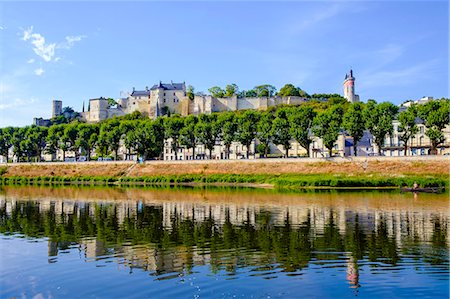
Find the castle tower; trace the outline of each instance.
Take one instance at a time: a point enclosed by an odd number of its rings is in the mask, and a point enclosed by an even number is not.
[[[52,118],[56,117],[62,114],[62,101],[58,100],[53,100],[52,105]]]
[[[346,73],[345,79],[343,83],[344,93],[344,98],[345,98],[351,103],[358,102],[359,100],[359,96],[355,95],[355,79],[353,76],[353,72],[350,68],[350,71],[347,75]]]

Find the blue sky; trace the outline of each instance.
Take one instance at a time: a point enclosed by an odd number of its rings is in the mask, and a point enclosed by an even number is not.
[[[210,86],[235,83],[242,89],[248,89],[260,84],[271,83],[279,89],[286,83],[292,83],[311,93],[342,93],[342,82],[351,65],[356,77],[356,91],[364,102],[371,98],[380,101],[390,101],[396,104],[424,96],[449,97],[449,36],[449,5],[447,1],[298,1],[276,2],[237,1],[123,2],[110,1],[96,2],[0,2],[0,126],[31,124],[33,116],[50,117],[52,99],[61,99],[64,105],[81,111],[83,101],[100,96],[119,98],[121,91],[131,91],[133,87],[140,90],[159,82],[185,82],[195,87],[196,91],[206,91]]]

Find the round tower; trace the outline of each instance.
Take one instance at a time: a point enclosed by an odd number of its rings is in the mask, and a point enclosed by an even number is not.
[[[347,75],[346,73],[345,79],[343,83],[344,93],[344,98],[345,98],[351,103],[355,102],[356,101],[355,92],[355,79],[353,76],[353,72],[350,68],[350,71]]]
[[[62,114],[62,101],[58,100],[53,100],[52,105],[52,118],[56,117]]]

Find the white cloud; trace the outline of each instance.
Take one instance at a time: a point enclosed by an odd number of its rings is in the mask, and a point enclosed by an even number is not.
[[[51,61],[55,53],[56,43],[46,44],[45,37],[38,33],[33,33],[33,27],[31,27],[23,31],[23,38],[21,38],[25,41],[29,41],[30,39],[31,44],[34,46],[33,49],[36,54],[41,57],[44,61],[48,62]]]
[[[33,51],[46,62],[54,61],[55,62],[60,60],[62,58],[58,57],[54,58],[56,53],[56,49],[71,49],[75,43],[80,41],[88,36],[83,35],[75,36],[65,36],[65,42],[59,43],[47,43],[44,36],[38,33],[33,33],[33,28],[32,26],[27,29],[23,31],[23,35],[22,40],[26,41],[30,41],[33,46]]]
[[[28,60],[27,63],[31,64],[35,62],[35,59],[32,58]]]
[[[44,72],[45,71],[41,68],[37,68],[39,69],[35,69],[35,71],[34,71],[37,76],[41,76]]]
[[[36,100],[35,98],[31,98],[27,100],[20,98],[15,98],[14,100],[10,101],[7,102],[9,103],[0,103],[0,110],[10,109],[15,108],[26,106],[27,106],[36,102]]]

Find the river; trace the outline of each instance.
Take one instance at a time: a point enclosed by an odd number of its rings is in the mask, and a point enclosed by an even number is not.
[[[0,298],[53,298],[272,298],[289,298],[310,297],[333,298],[428,297],[449,298],[449,194],[418,194],[370,191],[360,192],[336,192],[330,191],[293,193],[259,189],[186,188],[44,187],[3,187],[0,191]]]

